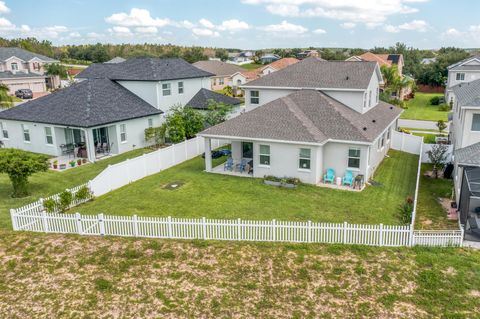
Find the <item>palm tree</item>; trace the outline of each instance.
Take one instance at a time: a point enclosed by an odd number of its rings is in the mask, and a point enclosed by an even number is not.
[[[13,106],[13,99],[9,94],[9,87],[6,85],[2,83],[0,83],[0,107],[6,107],[8,108]]]

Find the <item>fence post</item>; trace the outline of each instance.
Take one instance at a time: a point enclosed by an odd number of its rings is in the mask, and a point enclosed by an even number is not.
[[[349,223],[345,222],[344,221],[343,234],[343,244],[346,244],[347,240],[347,224]]]
[[[311,228],[312,223],[309,219],[307,229],[307,242],[310,243],[312,242],[311,233],[312,227]]]
[[[17,221],[17,217],[16,210],[14,209],[10,209],[11,219],[12,223],[12,227],[14,231],[18,230]]]
[[[133,224],[134,236],[137,237],[138,237],[138,225],[137,216],[136,214],[132,216]]]
[[[103,236],[105,235],[105,230],[104,219],[104,215],[105,214],[101,213],[98,215],[98,219],[100,235]]]
[[[75,214],[77,229],[78,234],[83,235],[83,229],[81,217],[81,214],[77,212],[76,214],[75,212]]]
[[[90,192],[90,196],[89,200],[92,196],[93,198],[94,192],[92,188],[92,180],[89,180],[87,183],[87,188],[88,188]]]
[[[272,221],[272,241],[276,241],[276,221],[274,218]]]
[[[383,246],[384,245],[383,236],[384,235],[383,232],[383,225],[381,222],[380,226],[379,235],[379,246]]]
[[[47,216],[45,211],[42,211],[42,215],[43,229],[45,233],[49,232],[48,225]]]
[[[206,222],[206,218],[204,217],[202,217],[202,226],[203,238],[204,240],[208,239],[207,236]]]
[[[172,223],[171,216],[168,216],[167,221],[168,219],[168,225],[167,223],[168,231],[168,238],[172,238]]]
[[[409,246],[414,246],[414,232],[413,221],[410,225],[410,231],[409,242]]]

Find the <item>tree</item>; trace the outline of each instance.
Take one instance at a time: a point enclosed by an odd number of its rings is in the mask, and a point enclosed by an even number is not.
[[[448,150],[448,146],[443,144],[436,144],[432,146],[432,149],[426,152],[428,156],[430,161],[433,165],[433,171],[435,178],[438,178],[438,170],[442,168],[443,168],[446,163],[448,154],[447,155]]]
[[[232,87],[228,85],[223,88],[221,93],[227,96],[233,97],[234,95],[233,89]]]
[[[203,115],[198,111],[188,106],[184,107],[180,106],[173,106],[166,118],[164,125],[165,133],[170,139],[171,143],[178,143],[193,137],[204,128],[205,119]]]
[[[67,71],[66,67],[62,65],[57,63],[52,63],[54,64],[47,64],[44,66],[48,75],[56,76],[60,76],[62,78],[66,78],[67,76]]]
[[[0,83],[0,107],[5,107],[9,108],[9,107],[13,106],[13,99],[9,94],[9,87],[6,85],[2,83]]]
[[[436,125],[439,130],[439,132],[441,135],[443,131],[447,128],[447,124],[443,120],[439,120]]]
[[[198,111],[188,106],[183,108],[183,113],[182,113],[185,131],[185,135],[187,139],[193,138],[199,132],[204,128],[204,122],[205,120],[203,115]]]
[[[48,167],[48,159],[46,156],[15,149],[0,149],[0,172],[8,175],[13,187],[13,192],[12,197],[23,197],[28,195],[28,177],[35,173],[40,172],[47,171]]]
[[[205,122],[207,126],[213,126],[218,124],[224,122],[227,118],[228,113],[232,110],[233,106],[232,105],[228,105],[221,102],[217,102],[213,100],[209,100],[208,103],[207,111],[205,115]]]
[[[227,50],[218,48],[219,49],[215,49],[215,57],[221,60],[222,61],[226,61],[228,58],[228,54]]]

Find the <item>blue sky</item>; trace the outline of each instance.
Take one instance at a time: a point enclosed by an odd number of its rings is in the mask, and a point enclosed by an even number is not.
[[[232,0],[225,1],[211,0],[55,0],[0,0],[0,35],[7,38],[32,36],[50,40],[55,44],[106,43],[141,43],[146,42],[258,49],[276,47],[305,47],[309,46],[332,47],[359,47],[388,46],[400,41],[419,48],[438,48],[442,46],[480,47],[480,21],[477,16],[480,11],[480,1],[466,0]]]

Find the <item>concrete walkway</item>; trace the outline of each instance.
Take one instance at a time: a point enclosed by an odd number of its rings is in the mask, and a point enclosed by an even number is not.
[[[464,240],[463,243],[463,247],[467,247],[475,249],[479,249],[480,251],[480,242],[477,242]]]
[[[412,120],[406,119],[398,119],[398,124],[400,127],[413,128],[421,130],[423,129],[430,130],[438,130],[438,127],[436,126],[437,122],[433,121]],[[448,127],[443,131],[447,132],[449,131],[449,127]]]

